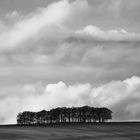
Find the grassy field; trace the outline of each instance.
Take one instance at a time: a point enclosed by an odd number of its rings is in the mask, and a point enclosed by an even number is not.
[[[0,140],[140,140],[140,123],[109,123],[107,124],[61,124],[57,125],[41,126],[22,126],[24,127],[18,126],[0,126]]]

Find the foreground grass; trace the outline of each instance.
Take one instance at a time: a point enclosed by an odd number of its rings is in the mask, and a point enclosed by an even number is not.
[[[40,126],[0,126],[0,140],[140,140],[140,123],[109,123],[105,124],[60,124],[56,125]]]

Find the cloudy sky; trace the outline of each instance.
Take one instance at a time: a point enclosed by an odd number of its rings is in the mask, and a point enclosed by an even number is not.
[[[102,106],[109,107],[113,112],[113,120],[140,120],[140,49],[140,0],[59,0],[0,0],[0,124],[11,123],[16,123],[16,116],[18,112],[26,110],[37,111],[44,109],[48,110],[54,107],[63,106],[83,106],[81,105]]]

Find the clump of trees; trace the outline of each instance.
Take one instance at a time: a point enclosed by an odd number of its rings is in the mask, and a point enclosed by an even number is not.
[[[100,108],[96,108],[88,106],[85,106],[81,107],[74,107],[70,108],[62,107],[60,109],[60,107],[52,109],[49,111],[43,110],[39,112],[35,112],[25,111],[17,115],[17,124],[22,125],[43,125],[47,124],[62,123],[87,123],[98,122],[100,123],[105,122],[110,119],[112,119],[112,111],[109,109],[104,107]]]

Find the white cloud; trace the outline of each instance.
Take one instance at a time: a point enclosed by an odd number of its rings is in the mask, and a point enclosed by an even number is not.
[[[114,29],[110,30],[103,30],[100,28],[96,26],[90,25],[89,25],[85,27],[81,30],[79,30],[75,32],[77,36],[86,37],[88,36],[93,38],[94,39],[98,40],[111,41],[140,41],[140,34],[138,33],[130,33],[123,29],[119,30]]]
[[[123,81],[113,81],[107,84],[98,87],[94,87],[89,84],[83,84],[67,85],[63,82],[59,82],[55,84],[49,84],[45,86],[44,85],[40,83],[36,84],[25,85],[23,86],[19,85],[14,87],[6,87],[1,88],[1,92],[0,97],[1,97],[0,106],[0,117],[1,123],[15,123],[16,119],[16,116],[18,112],[26,110],[37,111],[43,109],[49,109],[60,106],[80,106],[85,105],[98,106],[102,106],[109,107],[114,112],[113,116],[114,120],[139,120],[140,118],[140,113],[139,109],[140,105],[140,77],[138,77],[134,76],[134,77],[127,79]],[[5,108],[4,110],[2,109]]]
[[[15,19],[20,17],[20,16],[19,12],[15,10],[16,11],[10,12],[12,13],[7,13],[5,16],[6,19]]]
[[[65,31],[65,34],[67,34],[67,31],[63,29],[65,29],[66,28],[64,24],[65,21],[70,19],[73,15],[81,12],[83,10],[84,12],[86,8],[87,9],[88,4],[87,1],[81,1],[79,0],[71,2],[67,0],[61,0],[63,1],[58,1],[51,4],[47,7],[38,9],[36,12],[28,14],[27,16],[23,16],[21,15],[22,18],[16,22],[15,23],[12,27],[7,27],[4,31],[0,33],[0,50],[5,50],[3,51],[10,50],[11,50],[17,47],[21,47],[25,46],[21,43],[27,42],[31,42],[29,43],[33,44],[35,43],[35,39],[37,40],[41,38],[42,38],[42,34],[46,37],[46,36],[49,37],[51,31],[52,37],[57,35],[56,30]],[[6,17],[11,18],[12,16],[12,18],[18,15],[18,12],[14,11],[10,14],[8,13]],[[46,31],[45,36],[44,34],[45,30]]]
[[[61,2],[57,2],[50,5],[46,8],[41,9],[29,16],[28,16],[15,24],[13,29],[3,32],[0,36],[0,44],[1,48],[0,49],[11,49],[14,47],[15,47],[21,43],[27,40],[33,36],[34,36],[44,27],[48,26],[48,27],[52,25],[56,25],[60,23],[68,15],[69,9],[69,5],[68,1],[59,1]],[[6,41],[7,40],[9,41]]]
[[[56,24],[58,24],[67,16],[69,7],[68,1],[59,1],[61,2],[51,4],[51,5],[46,8],[38,10],[36,13],[34,13],[30,16],[22,20],[15,24],[14,28],[5,32],[0,35],[0,43],[1,49],[7,49],[8,46],[8,49],[13,49],[11,48],[15,47],[21,43],[27,40],[33,36],[35,36],[42,28],[46,26],[50,26]],[[7,40],[9,41],[6,41]]]
[[[109,13],[115,15],[116,11],[118,11],[118,17],[121,8],[119,2],[112,2],[110,7],[108,1],[98,6],[88,5],[87,0],[75,0],[77,1],[62,0],[54,3],[45,8],[39,9],[37,11],[26,16],[20,15],[22,18],[9,26],[0,20],[0,83],[5,87],[0,87],[1,91],[0,95],[1,99],[0,106],[0,119],[2,123],[15,122],[16,115],[19,111],[26,110],[34,110],[47,109],[58,106],[75,106],[87,104],[97,106],[107,106],[112,108],[115,113],[115,119],[140,119],[138,108],[139,104],[139,94],[140,79],[139,77],[135,77],[122,81],[115,81],[96,87],[92,86],[90,83],[97,85],[108,82],[113,79],[122,79],[134,74],[139,76],[139,49],[140,33],[131,32],[126,30],[129,28],[122,25],[122,29],[106,29],[109,27],[117,27],[119,21],[120,25],[122,23],[119,19],[117,23],[112,18],[108,20]],[[50,83],[55,82],[60,80],[65,81],[54,84],[50,84],[45,87],[41,84],[37,85],[32,84],[30,85],[24,83],[43,81]],[[7,18],[15,18],[19,14],[15,11],[12,13],[7,14]],[[75,83],[86,82],[89,84],[81,84],[77,85],[73,84],[69,86],[64,83]],[[12,51],[7,53],[2,51]],[[106,9],[110,12],[105,13]],[[111,25],[114,21],[115,25]],[[18,84],[22,84],[18,86],[14,86]],[[11,116],[6,114],[11,114]],[[98,26],[91,25],[93,24]]]

